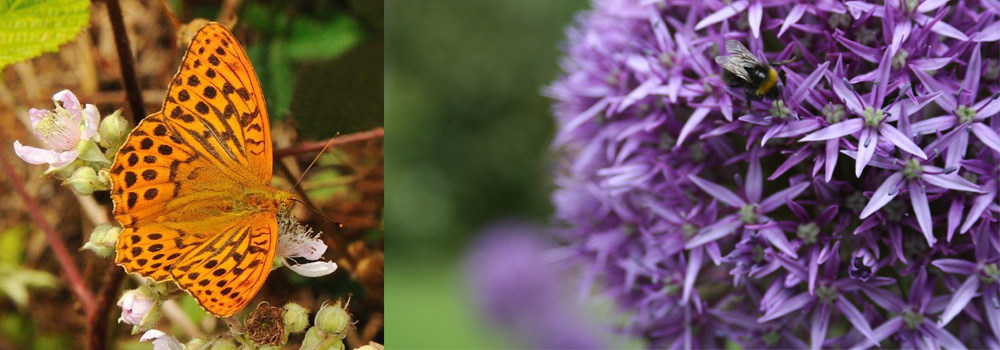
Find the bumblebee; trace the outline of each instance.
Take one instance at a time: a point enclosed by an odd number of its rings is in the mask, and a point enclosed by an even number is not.
[[[714,60],[723,67],[722,79],[725,84],[731,87],[743,87],[748,107],[752,101],[760,101],[764,98],[773,99],[777,98],[779,93],[778,84],[779,80],[778,73],[772,66],[779,66],[795,61],[794,57],[786,61],[762,63],[743,45],[738,41],[729,39],[724,43],[730,55],[719,55]]]

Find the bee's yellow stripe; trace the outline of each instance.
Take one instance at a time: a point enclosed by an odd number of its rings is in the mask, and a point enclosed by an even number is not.
[[[777,83],[778,79],[777,73],[774,68],[770,68],[768,72],[768,76],[757,89],[757,95],[763,95],[767,92],[774,88]]]

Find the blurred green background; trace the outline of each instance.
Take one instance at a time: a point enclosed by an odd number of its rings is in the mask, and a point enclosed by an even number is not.
[[[589,6],[585,0],[502,0],[490,1],[442,0],[386,1],[387,32],[385,119],[393,128],[385,143],[389,153],[386,205],[392,259],[385,271],[389,282],[387,301],[387,324],[393,325],[387,345],[404,348],[499,348],[517,345],[515,341],[484,323],[469,304],[461,263],[465,248],[480,227],[498,219],[512,217],[544,222],[553,209],[547,198],[552,187],[546,168],[554,123],[549,112],[550,102],[539,90],[558,76],[559,45],[575,13]]]

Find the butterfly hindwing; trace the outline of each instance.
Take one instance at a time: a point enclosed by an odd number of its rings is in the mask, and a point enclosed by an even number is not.
[[[205,26],[195,36],[183,60],[180,70],[170,84],[163,108],[163,113],[182,139],[193,148],[203,150],[207,159],[234,174],[243,177],[246,182],[256,184],[269,184],[272,166],[268,116],[261,88],[249,59],[232,34],[219,24],[214,23]]]
[[[277,222],[275,213],[261,213],[242,220],[223,230],[214,238],[201,243],[181,258],[171,271],[173,278],[180,287],[188,291],[210,313],[220,316],[228,316],[245,307],[261,287],[270,271],[277,241]]]
[[[172,279],[169,272],[173,266],[182,256],[196,246],[190,239],[190,236],[185,236],[183,231],[168,228],[161,225],[145,225],[139,228],[125,228],[120,235],[117,244],[115,263],[124,267],[127,272],[134,272],[157,281],[166,281]]]

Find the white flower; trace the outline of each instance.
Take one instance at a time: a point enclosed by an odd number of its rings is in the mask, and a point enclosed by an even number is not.
[[[144,333],[140,339],[142,341],[152,341],[154,350],[183,350],[184,348],[180,342],[177,339],[158,330],[153,329]]]
[[[83,108],[75,95],[68,90],[63,90],[52,96],[57,107],[53,110],[29,109],[32,130],[35,136],[42,140],[49,149],[24,146],[17,140],[14,144],[15,153],[26,162],[33,164],[49,164],[54,167],[62,167],[74,161],[80,155],[76,148],[81,141],[96,140],[100,116],[98,110],[94,105],[88,104]]]
[[[320,233],[313,233],[312,229],[295,221],[290,215],[283,215],[279,220],[279,234],[276,253],[287,267],[299,274],[308,277],[320,277],[334,272],[337,267],[336,263],[328,261],[315,261],[299,264],[291,258],[303,258],[307,260],[319,260],[328,247],[318,237]]]
[[[117,304],[122,308],[122,314],[118,321],[138,326],[141,324],[144,318],[154,306],[155,302],[152,298],[140,289],[126,291]]]

